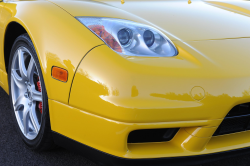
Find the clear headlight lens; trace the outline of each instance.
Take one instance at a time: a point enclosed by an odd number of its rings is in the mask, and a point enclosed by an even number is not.
[[[78,20],[93,32],[107,44],[111,48],[115,51],[120,54],[134,56],[160,57],[169,57],[177,55],[178,53],[177,49],[167,36],[166,36],[155,28],[142,24],[120,19],[107,18],[91,17],[77,17]]]

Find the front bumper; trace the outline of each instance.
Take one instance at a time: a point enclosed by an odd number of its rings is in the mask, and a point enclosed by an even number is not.
[[[98,150],[120,158],[131,159],[142,159],[191,156],[202,155],[226,151],[248,147],[250,146],[249,138],[250,136],[250,131],[213,137],[212,136],[218,125],[221,123],[222,119],[212,120],[181,121],[177,122],[139,123],[131,123],[121,122],[101,117],[72,107],[53,100],[49,100],[51,124],[52,130],[73,140]],[[128,135],[131,131],[139,129],[162,128],[180,128],[180,129],[173,139],[171,141],[158,143],[142,143],[128,144],[127,139]]]

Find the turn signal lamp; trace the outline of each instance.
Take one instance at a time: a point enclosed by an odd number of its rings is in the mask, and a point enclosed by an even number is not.
[[[57,67],[53,66],[55,67],[52,67],[52,77],[58,80],[63,82],[67,82],[68,78],[68,74],[67,70]]]

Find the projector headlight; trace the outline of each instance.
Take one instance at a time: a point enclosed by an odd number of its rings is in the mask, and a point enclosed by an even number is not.
[[[142,24],[120,19],[107,18],[91,17],[76,17],[78,20],[93,32],[100,38],[111,48],[118,53],[124,55],[135,56],[158,57],[169,57],[174,56],[178,54],[178,52],[176,48],[169,38],[155,28]]]

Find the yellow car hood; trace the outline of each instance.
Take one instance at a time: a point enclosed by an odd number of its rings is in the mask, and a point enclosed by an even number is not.
[[[198,40],[224,39],[231,38],[241,38],[250,37],[250,1],[226,1],[220,2],[216,1],[184,0],[162,0],[154,1],[147,0],[143,1],[127,0],[122,4],[120,0],[113,0],[81,1],[56,1],[51,1],[56,4],[68,12],[73,16],[84,16],[107,17],[111,17],[131,20],[150,24],[161,30],[169,36],[171,40],[193,41]]]

